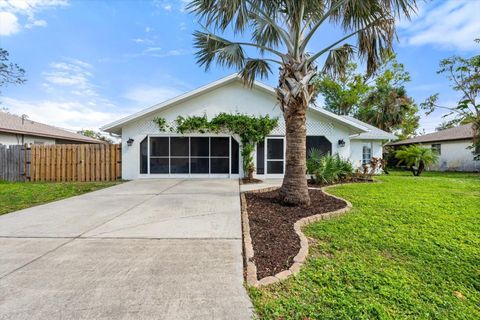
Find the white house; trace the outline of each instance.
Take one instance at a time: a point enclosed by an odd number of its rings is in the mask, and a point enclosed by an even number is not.
[[[125,180],[147,177],[215,177],[236,178],[243,175],[239,149],[239,137],[227,133],[223,134],[199,133],[182,135],[170,132],[161,132],[152,119],[159,117],[163,118],[172,126],[178,115],[186,116],[193,115],[212,117],[222,112],[247,114],[252,116],[267,115],[279,118],[279,125],[263,142],[258,144],[254,155],[257,178],[282,177],[285,169],[285,128],[281,112],[277,104],[274,88],[256,81],[252,88],[245,87],[238,75],[234,74],[219,80],[106,125],[101,129],[108,132],[121,135],[122,139],[122,176]],[[331,154],[338,154],[344,158],[348,158],[357,167],[369,162],[372,157],[382,157],[383,142],[395,139],[394,135],[376,128],[350,117],[336,115],[320,108],[310,107],[307,114],[307,150],[315,147]]]
[[[429,167],[429,170],[444,171],[480,171],[480,161],[475,159],[474,150],[472,149],[474,133],[472,123],[420,136],[405,140],[395,142],[388,144],[397,148],[403,146],[417,144],[431,148],[439,154],[439,159],[438,163]]]

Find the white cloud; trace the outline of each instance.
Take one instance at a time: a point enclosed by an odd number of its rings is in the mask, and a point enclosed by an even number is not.
[[[448,49],[465,50],[476,50],[476,46],[473,40],[480,36],[480,20],[477,15],[480,11],[480,1],[468,0],[450,0],[445,2],[434,1],[421,7],[418,14],[411,22],[401,21],[399,27],[401,42],[408,45],[433,45]]]
[[[51,63],[50,66],[51,69],[43,74],[44,75],[47,87],[53,85],[73,87],[74,92],[79,92],[85,95],[96,96],[94,85],[91,84],[93,67],[88,63],[75,59],[67,59],[64,61]]]
[[[154,105],[162,102],[179,95],[183,93],[181,90],[171,87],[162,87],[144,86],[140,86],[130,90],[126,93],[125,93],[124,97],[129,100],[140,106],[144,107]]]
[[[40,122],[59,127],[73,130],[88,129],[96,130],[103,125],[113,120],[125,116],[125,114],[119,114],[118,111],[111,108],[107,111],[104,109],[95,108],[81,101],[75,100],[62,100],[58,99],[50,100],[27,100],[4,97],[2,100],[2,105],[8,108],[9,112],[16,114],[27,114],[29,119]]]
[[[192,0],[153,0],[152,3],[154,6],[165,11],[169,12],[173,10],[173,9],[177,10],[177,9],[181,12],[185,12],[187,4]]]
[[[158,47],[149,47],[151,48],[146,48],[141,54],[141,56],[147,56],[159,58],[170,57],[174,56],[187,55],[192,53],[192,50],[180,49],[174,49],[166,51],[162,51],[162,48]]]
[[[2,98],[2,106],[7,108],[11,112],[17,114],[27,114],[30,119],[59,127],[77,130],[84,129],[98,130],[100,126],[126,115],[129,110],[119,110],[111,101],[101,94],[100,86],[95,83],[95,69],[90,63],[76,59],[66,58],[61,61],[52,62],[49,66],[49,70],[43,73],[44,79],[43,90],[38,90],[45,95],[41,98],[28,98],[10,96]]]
[[[3,11],[4,12],[0,12],[0,36],[8,36],[18,32],[20,30],[20,26],[18,22],[18,18],[13,14],[9,12]]]
[[[34,27],[44,27],[48,24],[45,20],[37,19],[36,15],[43,10],[51,8],[68,6],[68,0],[2,0],[0,3],[0,35],[7,36],[15,34],[21,30],[21,24],[24,24],[25,29],[30,29]],[[22,23],[18,21],[23,20]]]
[[[29,23],[25,25],[25,28],[30,29],[34,27],[45,27],[47,26],[47,22],[44,20],[35,20],[31,23]]]
[[[154,41],[150,39],[146,38],[134,38],[136,39],[131,39],[135,42],[141,44],[146,44],[150,45],[154,43]]]

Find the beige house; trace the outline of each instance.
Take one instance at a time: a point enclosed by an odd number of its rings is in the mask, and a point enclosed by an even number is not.
[[[401,141],[393,142],[388,145],[398,147],[406,145],[418,144],[423,146],[432,148],[439,153],[439,160],[437,164],[430,167],[429,170],[444,171],[480,171],[480,160],[475,160],[474,150],[472,148],[474,133],[472,124],[468,124],[424,135]]]
[[[84,136],[80,134],[41,123],[22,117],[5,112],[0,112],[0,145],[46,144],[69,144],[92,143],[103,143],[102,141]]]

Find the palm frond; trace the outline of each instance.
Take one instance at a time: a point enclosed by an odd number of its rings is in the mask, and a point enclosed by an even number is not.
[[[349,44],[345,44],[341,46],[330,51],[324,64],[323,72],[328,74],[334,78],[340,77],[344,76],[349,62],[352,58],[355,53],[355,48]]]
[[[222,66],[231,67],[238,69],[242,68],[246,59],[242,46],[237,43],[229,41],[225,39],[209,33],[198,31],[194,31],[194,47],[199,50],[195,53],[199,64],[207,70],[210,68],[212,62],[215,61]]]
[[[263,46],[276,47],[280,44],[281,36],[277,29],[277,27],[265,19],[257,15],[252,22],[253,31],[252,32],[252,41],[259,44]],[[265,50],[260,50],[261,54]]]
[[[271,74],[271,68],[267,61],[263,59],[247,59],[245,65],[241,71],[240,70],[240,75],[246,85],[253,86],[255,79],[259,77],[262,79],[267,77],[270,72]]]

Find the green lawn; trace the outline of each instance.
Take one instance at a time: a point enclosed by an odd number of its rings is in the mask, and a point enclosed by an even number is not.
[[[329,189],[331,193],[349,200],[353,205],[352,211],[336,219],[314,223],[306,228],[306,233],[313,241],[307,263],[297,276],[279,284],[260,289],[248,289],[260,319],[480,319],[480,175],[455,173],[425,173],[420,177],[414,177],[408,172],[394,172],[387,176],[377,177],[381,183],[346,185]]]
[[[56,183],[52,182],[44,183],[33,183],[27,182],[25,183],[0,181],[0,215],[41,204],[93,191],[114,185],[120,183],[115,181],[109,182],[74,182]]]

